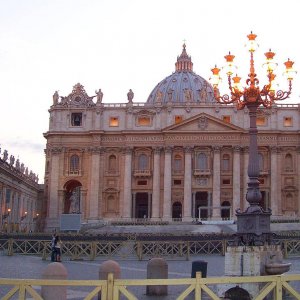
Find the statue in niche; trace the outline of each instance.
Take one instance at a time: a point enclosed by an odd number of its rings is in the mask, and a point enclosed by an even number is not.
[[[16,158],[12,155],[10,155],[10,165],[14,165],[15,159]]]
[[[77,191],[73,191],[70,198],[70,206],[69,213],[79,213],[79,198],[77,193],[75,192]]]
[[[207,84],[206,81],[203,85],[203,86],[200,91],[200,100],[201,102],[205,102],[207,98]]]
[[[8,158],[8,153],[6,149],[5,149],[3,153],[3,158],[4,162],[6,162]]]
[[[168,102],[172,102],[173,94],[174,90],[170,89],[169,89],[167,93],[168,95]]]
[[[155,102],[160,103],[162,102],[163,93],[159,90],[158,89],[156,96]]]
[[[131,103],[132,103],[133,97],[134,99],[134,94],[132,90],[133,89],[129,89],[129,92],[127,94],[128,102]]]
[[[54,91],[56,92],[53,94],[53,105],[54,105],[58,104],[59,96],[58,91]]]
[[[100,88],[97,92],[97,89],[95,92],[97,96],[97,104],[101,104],[102,102],[103,97],[103,93]]]
[[[190,102],[192,98],[192,91],[191,90],[186,88],[187,89],[184,89],[185,100],[188,102]]]

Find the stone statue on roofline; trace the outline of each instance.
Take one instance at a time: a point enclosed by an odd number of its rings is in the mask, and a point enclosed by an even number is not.
[[[55,91],[54,95],[53,93],[53,105],[54,105],[58,104],[59,98],[59,96],[58,91]]]
[[[132,90],[133,89],[129,89],[129,92],[127,93],[128,103],[132,103],[133,97],[134,99],[134,94]]]
[[[10,155],[10,164],[11,166],[14,165],[15,159],[16,158],[12,155]]]
[[[6,162],[8,158],[8,153],[6,149],[5,149],[3,153],[3,158],[4,162]]]
[[[103,97],[103,93],[100,88],[97,92],[97,89],[95,92],[97,96],[97,104],[101,104],[102,102]]]

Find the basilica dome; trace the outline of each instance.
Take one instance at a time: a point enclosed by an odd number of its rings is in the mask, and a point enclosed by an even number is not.
[[[168,103],[166,102],[179,103],[191,102],[202,103],[208,103],[215,102],[213,94],[213,89],[209,82],[200,76],[193,72],[193,64],[190,57],[186,51],[186,46],[184,43],[183,48],[181,55],[177,57],[177,61],[175,64],[175,72],[170,75],[157,84],[150,94],[147,100],[147,103]]]

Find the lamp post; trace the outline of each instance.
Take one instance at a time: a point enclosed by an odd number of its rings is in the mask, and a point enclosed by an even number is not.
[[[7,219],[9,217],[11,210],[9,207],[7,210],[7,214],[6,212],[3,216],[3,220]]]
[[[23,216],[21,216],[21,221],[23,221],[27,216],[27,211],[25,211]]]
[[[243,212],[239,209],[236,211],[237,221],[237,231],[238,241],[244,244],[257,244],[269,241],[270,237],[270,223],[271,209],[264,210],[259,204],[262,198],[259,186],[259,166],[257,136],[257,127],[256,123],[258,107],[262,106],[266,108],[270,108],[276,100],[283,100],[289,97],[291,93],[293,76],[296,72],[293,68],[294,61],[289,60],[284,63],[286,68],[284,73],[287,77],[288,85],[288,91],[279,90],[275,91],[274,83],[275,75],[274,71],[277,65],[273,60],[275,53],[270,50],[265,53],[266,59],[266,63],[262,66],[266,67],[268,83],[261,88],[259,86],[259,81],[255,72],[254,59],[254,53],[257,47],[256,35],[251,32],[248,36],[248,41],[250,56],[250,71],[246,80],[246,86],[242,87],[240,82],[241,78],[237,75],[233,76],[234,62],[235,56],[230,53],[225,56],[226,62],[226,72],[228,81],[229,93],[221,96],[218,87],[220,80],[220,69],[216,66],[211,70],[213,74],[211,80],[214,90],[215,99],[220,103],[225,104],[235,104],[238,110],[244,109],[246,106],[249,111],[250,122],[249,135],[249,153],[248,176],[249,178],[246,199],[250,206]]]

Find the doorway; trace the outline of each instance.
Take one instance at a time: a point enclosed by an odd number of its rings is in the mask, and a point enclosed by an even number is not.
[[[149,216],[148,197],[148,193],[136,193],[135,206],[135,218],[147,218],[151,217]]]
[[[196,192],[195,197],[195,212],[194,210],[195,216],[197,219],[199,216],[201,220],[202,219],[207,219],[208,217],[208,193],[206,192]],[[200,209],[200,216],[199,215],[199,207]]]

